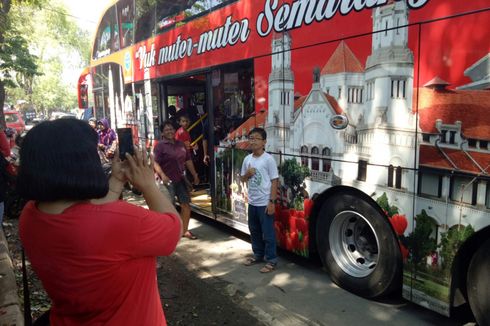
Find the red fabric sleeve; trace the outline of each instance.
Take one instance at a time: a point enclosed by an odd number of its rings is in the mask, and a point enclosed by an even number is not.
[[[185,140],[183,136],[183,128],[181,127],[176,131],[175,136],[175,140],[178,140],[184,142]]]
[[[181,236],[181,221],[179,216],[171,214],[164,214],[145,209],[143,214],[140,219],[139,224],[139,229],[137,235],[136,247],[134,249],[133,253],[136,257],[155,256],[165,256],[169,255],[174,251]]]
[[[9,142],[5,133],[6,132],[0,131],[0,150],[1,154],[5,157],[9,157],[10,155],[10,149]]]

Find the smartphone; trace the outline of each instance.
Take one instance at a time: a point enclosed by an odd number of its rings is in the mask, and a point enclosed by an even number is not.
[[[132,133],[132,129],[130,128],[118,128],[117,131],[119,146],[119,155],[121,160],[125,160],[125,154],[128,153],[131,155],[134,155],[134,149]]]

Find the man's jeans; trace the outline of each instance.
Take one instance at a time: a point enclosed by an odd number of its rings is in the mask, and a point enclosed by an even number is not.
[[[248,223],[251,236],[252,248],[255,258],[259,260],[265,259],[268,262],[275,264],[277,263],[276,244],[274,225],[274,216],[266,213],[267,206],[258,206],[248,205]]]

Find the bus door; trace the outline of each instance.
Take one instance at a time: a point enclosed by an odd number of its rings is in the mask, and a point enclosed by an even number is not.
[[[253,60],[237,62],[217,68],[210,73],[210,92],[212,96],[212,110],[210,116],[212,123],[208,128],[214,150],[209,151],[214,163],[213,198],[218,219],[241,230],[248,230],[246,201],[247,190],[240,181],[241,164],[248,153],[248,133],[255,127],[264,127],[265,119],[260,120],[261,115],[256,114],[254,90],[254,71]]]
[[[186,142],[186,146],[190,152],[195,169],[199,176],[200,183],[197,185],[193,185],[191,194],[193,207],[194,208],[208,215],[213,214],[210,188],[211,187],[209,161],[204,162],[204,157],[207,152],[204,148],[203,144],[205,144],[208,137],[205,131],[207,124],[208,113],[207,106],[207,91],[206,83],[207,79],[206,74],[197,74],[164,81],[160,83],[160,107],[158,116],[158,120],[170,120],[174,125],[177,131],[180,128],[181,120],[187,120],[186,128],[191,140]],[[193,179],[188,172],[189,187]],[[157,125],[162,125],[159,121]],[[157,138],[162,137],[158,134]]]

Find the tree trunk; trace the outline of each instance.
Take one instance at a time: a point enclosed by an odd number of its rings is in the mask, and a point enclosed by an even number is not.
[[[2,108],[2,110],[0,110],[0,128],[5,129],[6,127],[5,117],[4,114],[3,110],[5,99],[6,92],[5,91],[5,86],[3,82],[3,81],[0,80],[0,108]]]
[[[8,19],[7,16],[10,10],[11,6],[11,0],[1,0],[0,17],[0,48],[4,41],[4,31],[7,27],[8,23]],[[6,94],[5,85],[2,79],[0,77],[0,109],[1,107],[0,114],[0,128],[5,130],[6,124],[3,109],[5,101]]]

